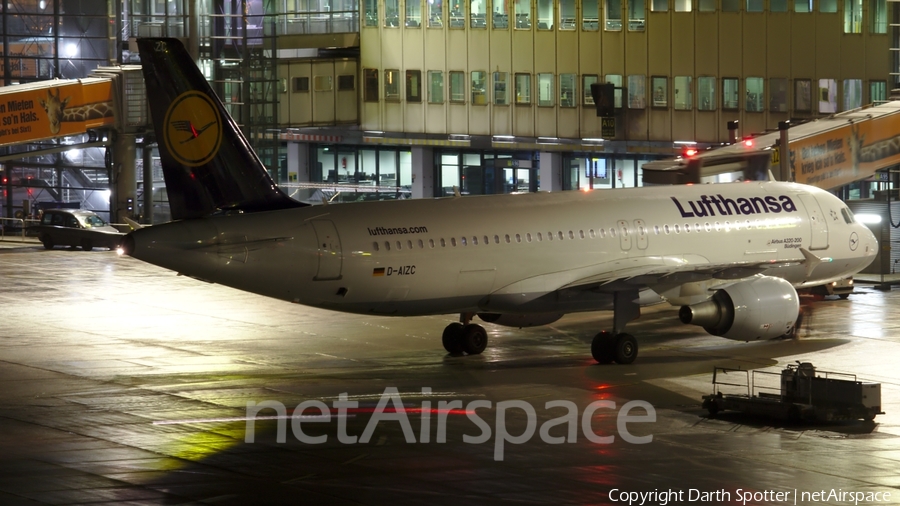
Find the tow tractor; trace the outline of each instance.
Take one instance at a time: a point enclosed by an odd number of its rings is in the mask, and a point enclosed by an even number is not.
[[[885,414],[881,410],[881,383],[860,382],[853,374],[819,371],[809,362],[798,363],[787,366],[781,373],[773,372],[715,367],[713,374],[713,394],[703,396],[703,407],[714,417],[721,411],[730,410],[794,421],[873,420],[877,414]],[[780,375],[780,389],[776,386]],[[738,393],[726,393],[722,390],[734,391]]]

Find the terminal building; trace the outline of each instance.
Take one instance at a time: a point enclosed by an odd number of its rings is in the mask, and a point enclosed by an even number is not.
[[[58,79],[109,79],[108,101],[114,112],[75,131],[13,138],[10,128],[0,140],[4,217],[29,216],[37,206],[65,203],[107,213],[114,222],[127,215],[145,222],[165,221],[165,194],[138,66],[135,38],[146,36],[178,37],[186,44],[280,186],[297,198],[334,196],[336,186],[356,198],[394,198],[522,192],[631,187],[643,184],[642,167],[647,162],[677,155],[687,145],[701,150],[777,129],[780,122],[798,123],[887,101],[898,76],[896,17],[885,0],[423,0],[199,1],[12,0],[3,4],[0,78],[7,93],[31,82],[40,90],[31,105],[43,122],[51,98],[61,102]],[[598,82],[615,85],[613,117],[599,118],[590,87]],[[868,197],[872,190],[886,189],[891,181],[865,181],[841,188],[842,196]]]

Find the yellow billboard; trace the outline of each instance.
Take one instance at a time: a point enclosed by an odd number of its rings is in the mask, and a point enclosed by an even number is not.
[[[790,162],[795,182],[816,186],[825,189],[832,189],[870,176],[880,169],[900,163],[900,114],[891,114],[870,120],[861,120],[836,129],[790,143]]]
[[[79,81],[48,82],[46,87],[34,84],[0,88],[0,146],[4,145],[35,141],[55,137],[83,133],[88,129],[108,125],[113,125],[115,121],[111,81],[107,79],[90,79]]]

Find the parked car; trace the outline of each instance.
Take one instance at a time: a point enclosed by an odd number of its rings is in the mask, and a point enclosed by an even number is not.
[[[106,222],[96,214],[90,211],[74,209],[49,209],[44,211],[39,225],[31,227],[30,231],[35,232],[46,249],[51,249],[56,245],[73,246],[79,246],[85,251],[89,251],[96,247],[116,249],[124,235]]]

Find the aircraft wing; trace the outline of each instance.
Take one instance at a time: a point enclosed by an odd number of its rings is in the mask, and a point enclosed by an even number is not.
[[[757,258],[723,264],[712,264],[707,258],[697,255],[656,256],[619,259],[564,271],[540,275],[522,280],[502,288],[491,294],[491,305],[497,307],[505,306],[509,308],[526,303],[551,292],[565,290],[589,290],[603,292],[629,291],[650,288],[662,295],[682,286],[694,284],[692,288],[675,291],[671,302],[681,305],[683,296],[707,296],[705,286],[710,285],[720,286],[730,280],[737,280],[764,273],[771,268],[802,264],[813,264],[819,259],[810,253],[811,259],[807,257],[808,252],[804,252],[804,258],[793,260],[780,260],[753,255]],[[716,282],[703,284],[711,280]]]

